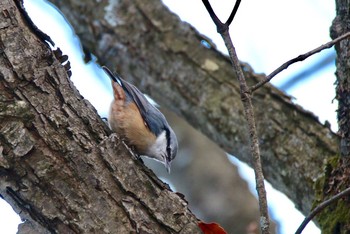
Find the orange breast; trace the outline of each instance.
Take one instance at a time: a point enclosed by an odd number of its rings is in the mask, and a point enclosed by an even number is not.
[[[156,136],[145,126],[144,121],[135,103],[133,102],[125,103],[125,99],[121,99],[117,100],[115,98],[111,105],[109,117],[109,122],[112,129],[114,131],[122,138],[124,139],[129,146],[133,146],[138,154],[147,154],[147,149],[156,141]]]

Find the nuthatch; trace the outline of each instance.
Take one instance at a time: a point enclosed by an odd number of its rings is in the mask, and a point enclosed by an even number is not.
[[[123,138],[128,145],[132,147],[137,154],[146,156],[161,162],[165,165],[166,169],[170,174],[170,163],[175,157],[177,153],[178,144],[176,136],[174,132],[161,112],[147,100],[143,93],[142,93],[133,85],[120,78],[117,74],[113,74],[108,68],[103,67],[104,71],[110,76],[113,90],[114,98],[111,104],[108,121],[111,129]]]

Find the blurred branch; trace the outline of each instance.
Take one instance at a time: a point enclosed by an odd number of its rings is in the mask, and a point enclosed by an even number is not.
[[[237,78],[240,84],[241,101],[244,107],[244,111],[246,120],[248,124],[249,133],[250,139],[250,146],[253,163],[253,168],[255,173],[256,187],[258,195],[260,212],[260,224],[261,232],[264,234],[270,233],[269,228],[270,224],[268,212],[268,209],[264,179],[261,162],[259,145],[255,119],[251,96],[250,93],[247,93],[248,87],[234,46],[230,37],[229,30],[229,25],[232,21],[234,16],[238,9],[240,1],[237,1],[233,10],[227,22],[223,25],[221,22],[216,16],[208,0],[202,0],[206,8],[217,27],[218,31],[221,35],[224,41],[228,51],[232,63],[233,69],[237,75]]]
[[[335,51],[331,50],[329,50],[329,52],[318,60],[316,61],[312,64],[306,67],[302,70],[296,74],[288,78],[280,85],[279,84],[279,88],[285,91],[290,89],[297,85],[298,83],[309,79],[313,75],[329,67],[330,66],[334,65],[335,61],[336,55]]]
[[[344,39],[350,36],[350,32],[347,33],[333,40],[314,49],[304,54],[298,56],[286,62],[279,67],[275,70],[272,73],[256,84],[249,89],[249,92],[253,92],[268,82],[279,73],[284,70],[288,68],[291,64],[302,61],[311,56],[325,49],[330,48],[335,44]]]

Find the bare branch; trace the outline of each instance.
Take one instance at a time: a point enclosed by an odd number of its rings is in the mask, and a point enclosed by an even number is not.
[[[228,31],[221,34],[228,49],[233,66],[233,67],[237,74],[240,83],[241,95],[241,99],[244,106],[245,116],[248,123],[249,133],[251,144],[251,151],[256,183],[256,187],[259,199],[261,233],[265,234],[269,233],[269,220],[267,200],[266,192],[264,184],[264,177],[262,169],[260,153],[259,144],[257,134],[255,118],[251,99],[251,95],[246,92],[248,89],[243,72],[240,66],[238,58],[236,52],[229,35]]]
[[[336,201],[345,196],[350,195],[350,188],[348,188],[334,196],[318,205],[304,220],[299,227],[295,233],[296,234],[300,234],[306,226],[315,216],[332,203]]]
[[[253,86],[249,89],[249,92],[253,92],[268,82],[279,73],[284,70],[288,68],[291,64],[302,61],[311,56],[325,49],[331,48],[333,45],[346,38],[350,36],[350,32],[347,33],[333,40],[314,49],[304,54],[298,56],[286,62],[279,67],[264,79],[259,82]]]
[[[216,15],[210,4],[208,0],[202,0],[202,1],[206,8],[210,16],[215,24],[217,28],[217,30],[219,33],[224,30],[225,30],[225,23],[224,25]]]
[[[210,16],[215,24],[217,28],[217,32],[221,34],[225,31],[228,30],[229,26],[232,22],[238,10],[241,0],[237,0],[233,9],[230,15],[225,24],[220,21],[220,20],[215,13],[210,4],[208,0],[202,0],[202,1],[206,8]]]
[[[251,94],[247,92],[248,90],[248,86],[245,79],[244,74],[241,68],[238,57],[237,55],[229,33],[229,25],[232,21],[238,9],[240,2],[239,0],[237,1],[233,10],[229,18],[225,24],[222,24],[220,20],[217,17],[207,0],[202,0],[207,9],[210,15],[217,27],[218,32],[220,33],[224,41],[229,53],[232,64],[233,69],[237,76],[240,86],[241,100],[243,104],[244,108],[245,116],[248,125],[250,140],[250,145],[255,176],[257,193],[258,193],[260,213],[260,226],[262,234],[266,234],[270,233],[269,231],[270,222],[269,220],[268,209],[265,186],[264,185],[264,177],[262,169],[260,153],[259,144],[257,133],[253,107],[251,98]]]
[[[234,18],[238,10],[241,0],[237,0],[233,9],[227,21],[226,21],[225,25],[229,26]]]

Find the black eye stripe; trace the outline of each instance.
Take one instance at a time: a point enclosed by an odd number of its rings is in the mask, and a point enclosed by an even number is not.
[[[167,147],[167,153],[170,157],[171,152],[171,148],[169,147]]]
[[[170,140],[170,133],[169,129],[165,129],[166,136],[167,146],[166,148],[168,156],[170,157],[171,153]]]

